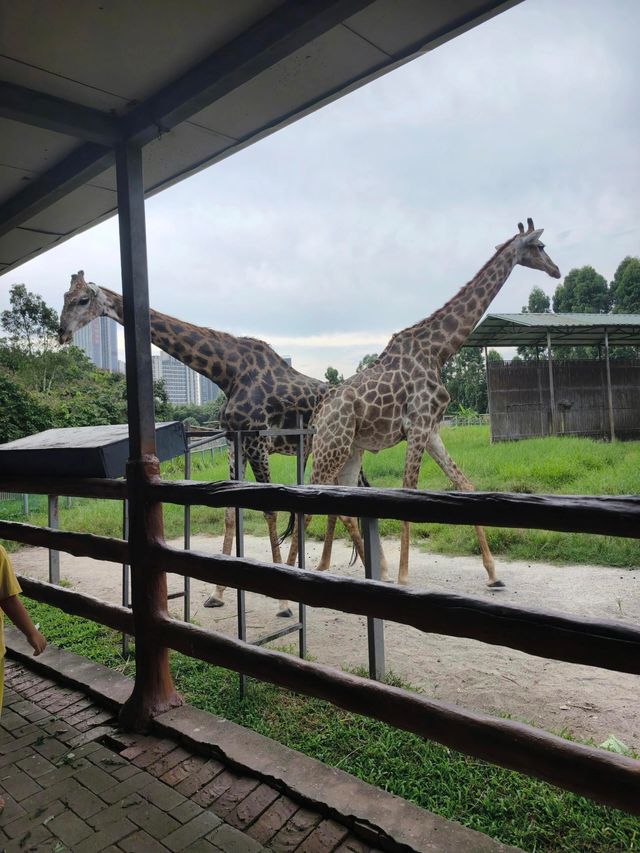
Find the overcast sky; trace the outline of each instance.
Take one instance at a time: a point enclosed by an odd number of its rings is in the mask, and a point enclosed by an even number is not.
[[[151,199],[147,204],[151,306],[177,317],[221,330],[263,337],[302,371],[320,378],[329,364],[350,375],[364,353],[381,350],[393,332],[417,321],[442,304],[488,260],[497,244],[513,235],[518,221],[532,215],[537,227],[544,227],[547,251],[565,275],[574,266],[591,264],[610,280],[621,258],[640,253],[640,50],[640,2],[636,0],[526,0],[522,4],[310,116]],[[9,285],[21,281],[60,311],[71,273],[82,268],[95,283],[121,291],[117,226],[113,219],[7,274],[0,283],[0,309],[7,307]],[[535,284],[551,295],[557,283],[540,273],[517,267],[491,306],[493,312],[520,311]]]

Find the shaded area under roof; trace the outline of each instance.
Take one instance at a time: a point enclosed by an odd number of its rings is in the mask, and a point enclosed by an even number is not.
[[[144,190],[148,196],[234,153],[282,127],[516,4],[518,0],[244,0],[240,3],[199,0],[115,0],[101,4],[82,0],[0,1],[0,275],[115,213],[117,205],[114,146],[126,140],[143,146]]]
[[[601,314],[571,313],[567,314],[535,313],[523,313],[521,314],[489,314],[479,323],[462,346],[488,347],[535,346],[547,347],[547,331],[550,331],[553,345],[586,346],[602,344],[606,330],[610,345],[640,346],[640,314]]]

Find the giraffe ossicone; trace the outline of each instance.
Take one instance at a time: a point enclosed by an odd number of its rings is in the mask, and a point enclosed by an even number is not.
[[[518,222],[518,233],[497,247],[495,253],[473,278],[447,303],[428,317],[394,335],[375,363],[343,382],[321,401],[312,422],[314,428],[312,484],[355,485],[354,471],[359,471],[364,450],[376,452],[407,440],[402,488],[416,488],[422,459],[425,451],[433,458],[457,490],[471,491],[474,487],[449,456],[439,435],[439,428],[450,399],[439,375],[445,362],[459,350],[517,264],[542,271],[555,279],[561,276],[559,269],[547,254],[541,241],[542,229],[535,230],[532,218],[527,218],[528,229]],[[475,527],[489,586],[497,589],[504,585],[496,576],[494,562],[482,527]],[[402,528],[398,583],[408,583],[409,523],[403,521]],[[329,527],[318,569],[326,569],[330,562],[332,531]],[[347,527],[362,558],[363,552],[360,535],[350,519]],[[382,566],[383,580],[388,578]]]

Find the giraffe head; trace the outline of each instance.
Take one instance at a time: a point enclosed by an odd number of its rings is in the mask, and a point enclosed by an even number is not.
[[[61,344],[68,343],[71,339],[74,332],[86,325],[95,318],[105,314],[107,299],[103,291],[91,282],[86,282],[83,270],[71,276],[70,288],[64,296],[64,304],[60,319],[59,340]]]
[[[544,250],[544,245],[540,239],[544,229],[535,229],[532,218],[527,218],[528,228],[526,232],[522,223],[518,223],[519,232],[512,240],[517,249],[517,263],[523,266],[543,271],[553,278],[560,278],[561,274],[559,269]]]

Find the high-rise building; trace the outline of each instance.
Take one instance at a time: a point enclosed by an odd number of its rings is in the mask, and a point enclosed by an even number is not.
[[[203,404],[207,402],[215,400],[220,393],[220,389],[219,386],[203,375],[199,375],[200,397],[201,403]]]
[[[113,318],[103,316],[95,319],[73,334],[73,344],[83,350],[92,362],[100,368],[113,372],[118,372],[117,334],[118,324]]]
[[[169,401],[175,405],[193,404],[200,405],[201,401],[199,375],[185,365],[166,353],[152,356],[152,371],[154,380],[163,379]]]

